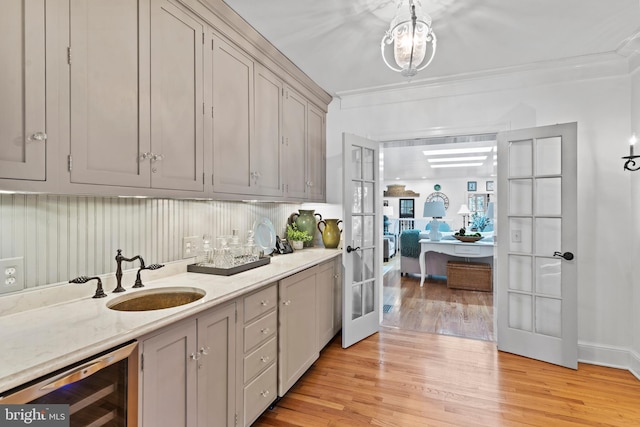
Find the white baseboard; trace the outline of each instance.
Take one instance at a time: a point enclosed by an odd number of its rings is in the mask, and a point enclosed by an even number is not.
[[[605,346],[598,344],[580,342],[578,345],[578,360],[580,362],[609,367],[629,370],[635,376],[640,380],[640,355],[628,348],[611,346]]]

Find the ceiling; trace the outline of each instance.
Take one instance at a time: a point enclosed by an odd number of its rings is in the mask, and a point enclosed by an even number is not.
[[[470,74],[556,60],[617,51],[640,27],[640,5],[638,0],[435,0],[421,0],[424,11],[431,15],[438,44],[437,52],[431,65],[410,81],[387,68],[381,58],[380,42],[395,12],[395,0],[226,0],[224,1],[310,77],[333,96],[387,86],[415,84],[448,76]]]
[[[470,77],[479,74],[551,64],[555,61],[592,57],[598,54],[630,54],[640,33],[640,4],[638,0],[422,0],[423,9],[433,18],[433,28],[438,40],[437,52],[431,65],[410,80],[387,68],[381,57],[380,42],[395,13],[396,0],[223,0],[327,92],[336,97],[382,88],[404,87],[438,81],[443,78]],[[383,144],[384,180],[438,179],[465,176],[492,176],[495,172],[492,155],[480,167],[431,169],[423,153],[425,143],[451,143],[442,139],[435,141],[402,141]],[[490,142],[473,142],[466,140],[465,145],[482,145]]]

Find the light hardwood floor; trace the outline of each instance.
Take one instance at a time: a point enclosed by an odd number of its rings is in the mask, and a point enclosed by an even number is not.
[[[380,332],[347,349],[341,349],[340,334],[323,350],[319,359],[301,379],[272,410],[267,410],[253,426],[396,426],[400,427],[431,426],[640,426],[640,381],[627,371],[584,364],[576,371],[498,351],[494,343],[383,327]]]
[[[449,335],[491,341],[495,341],[493,313],[493,293],[489,292],[472,291],[447,288],[446,281],[428,279],[423,288],[419,286],[420,276],[414,275],[401,277],[399,271],[399,257],[394,257],[384,266],[391,267],[384,275],[383,286],[383,304],[392,306],[389,312],[383,314],[382,325],[403,329]]]

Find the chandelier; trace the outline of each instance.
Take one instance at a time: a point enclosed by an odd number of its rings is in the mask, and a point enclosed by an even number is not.
[[[432,21],[430,16],[423,12],[420,0],[399,0],[396,14],[391,23],[381,42],[381,51],[383,59],[388,67],[406,77],[412,77],[429,65],[435,56],[437,40],[431,26]],[[427,53],[429,45],[431,43],[431,54]]]

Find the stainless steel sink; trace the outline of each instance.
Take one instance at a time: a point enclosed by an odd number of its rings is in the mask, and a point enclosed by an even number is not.
[[[191,303],[200,299],[205,296],[206,292],[202,289],[190,287],[172,287],[170,288],[150,289],[123,296],[116,298],[108,303],[107,307],[113,310],[122,311],[145,311],[156,310],[175,307]]]

